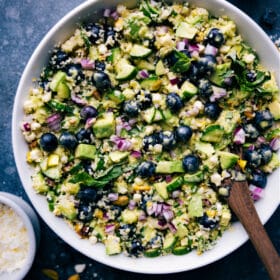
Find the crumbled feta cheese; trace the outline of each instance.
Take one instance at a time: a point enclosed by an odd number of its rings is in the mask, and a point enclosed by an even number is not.
[[[74,266],[74,268],[76,272],[77,273],[81,273],[85,270],[86,266],[86,264],[78,264]]]
[[[133,200],[136,202],[140,202],[142,197],[142,195],[141,194],[135,193],[133,196]]]
[[[107,49],[106,45],[104,44],[102,44],[98,46],[98,52],[101,54],[106,54],[108,50]]]
[[[15,270],[19,269],[23,267],[27,258],[28,253],[29,249],[29,243],[27,230],[22,221],[20,217],[9,207],[5,205],[0,204],[0,258],[0,274],[3,272],[11,272]]]
[[[255,55],[254,55],[250,53],[251,54],[246,54],[243,56],[243,60],[247,63],[249,64],[253,63],[255,59]]]
[[[34,132],[26,134],[24,134],[25,140],[29,143],[30,143],[36,139],[36,136]]]
[[[211,175],[210,179],[212,183],[213,183],[217,186],[220,186],[222,181],[222,178],[220,174],[216,173],[212,174],[214,175]]]
[[[32,122],[31,125],[31,130],[35,131],[36,130],[40,129],[41,128],[41,124],[40,124],[37,122]]]

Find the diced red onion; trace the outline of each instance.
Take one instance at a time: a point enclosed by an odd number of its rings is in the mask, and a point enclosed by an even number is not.
[[[146,208],[148,209],[146,209],[148,215],[150,216],[154,214],[157,206],[156,203],[154,203],[150,206]]]
[[[227,95],[227,93],[226,89],[214,86],[212,86],[213,92],[213,93],[210,97],[210,101],[213,102],[217,101],[218,100]]]
[[[189,44],[188,49],[190,52],[195,52],[193,51],[199,52],[200,49],[198,45],[196,44]]]
[[[165,220],[159,220],[158,222],[158,226],[156,228],[160,230],[164,230],[168,228],[168,225]]]
[[[116,150],[122,151],[126,151],[130,149],[132,145],[132,144],[128,139],[122,138],[116,135],[112,135],[114,136],[111,136],[110,140],[114,143],[116,148],[118,149]]]
[[[178,198],[180,195],[180,191],[178,190],[176,190],[172,192],[172,198]]]
[[[180,51],[185,50],[186,46],[186,43],[184,41],[180,41],[176,43],[176,49]]]
[[[81,63],[82,68],[86,70],[90,70],[94,69],[94,62],[88,59],[81,59],[80,63]]]
[[[278,151],[280,148],[280,138],[276,137],[277,138],[273,138],[270,143],[270,146],[273,151]]]
[[[73,93],[71,95],[71,100],[78,105],[79,105],[83,106],[87,104],[86,101],[79,97]]]
[[[258,137],[256,142],[260,144],[262,144],[266,142],[266,139],[262,136],[260,136]]]
[[[169,222],[168,225],[168,227],[172,233],[176,233],[177,232],[177,228],[175,226],[172,222]]]
[[[61,116],[59,113],[56,113],[48,117],[46,121],[48,126],[50,130],[54,131],[58,131],[60,129],[62,117]]]
[[[113,11],[111,14],[111,17],[115,20],[117,20],[119,17],[119,15],[117,11]]]
[[[168,210],[172,207],[170,205],[166,203],[162,203],[162,209],[164,210]]]
[[[143,79],[145,79],[149,77],[149,74],[147,70],[140,70],[138,73],[139,77]]]
[[[168,183],[172,181],[172,176],[171,175],[167,175],[165,179],[166,182]]]
[[[162,212],[162,214],[166,221],[168,222],[172,220],[174,216],[174,214],[172,210],[166,210]]]
[[[210,55],[215,56],[217,55],[218,49],[215,47],[209,44],[207,44],[205,49],[204,52],[206,55]]]
[[[141,158],[142,155],[140,151],[132,151],[131,154],[132,157],[137,158],[135,159]]]
[[[103,15],[105,17],[110,17],[111,11],[110,9],[105,9]]]
[[[133,125],[138,122],[137,121],[136,119],[131,119],[128,121],[129,125],[133,126],[131,125]]]
[[[133,200],[130,200],[128,206],[129,209],[132,210],[135,208],[136,204],[137,203]]]
[[[155,212],[156,217],[157,216],[161,214],[162,214],[163,206],[161,203],[157,203],[157,204]]]
[[[105,226],[105,231],[106,233],[110,233],[114,232],[115,228],[115,225],[113,224],[109,224]]]
[[[111,201],[116,201],[117,200],[119,196],[118,193],[109,193],[108,195],[108,199]]]
[[[30,131],[31,130],[31,126],[30,123],[27,122],[23,124],[23,129],[26,131]]]
[[[141,211],[138,218],[139,221],[145,221],[147,219],[146,215],[144,211]]]
[[[255,150],[255,144],[254,146],[253,144],[249,146],[248,149],[248,150],[252,151]]]
[[[254,201],[258,201],[260,199],[264,197],[264,189],[258,187],[253,185],[250,185],[249,188],[251,196],[252,197]]]
[[[96,118],[89,118],[86,120],[85,129],[91,128],[89,127],[93,127],[92,126],[96,120]]]
[[[178,199],[177,202],[178,202],[181,207],[184,203],[182,199]]]
[[[178,77],[174,77],[170,79],[170,83],[173,85],[177,85],[179,81]]]
[[[244,144],[246,139],[244,138],[246,138],[245,135],[245,130],[244,132],[243,128],[239,127],[235,130],[234,135],[234,140],[233,138],[234,143],[239,145]]]

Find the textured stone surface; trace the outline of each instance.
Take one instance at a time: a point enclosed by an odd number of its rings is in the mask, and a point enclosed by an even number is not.
[[[13,158],[11,142],[11,128],[12,108],[16,90],[21,74],[28,60],[36,46],[51,27],[66,13],[83,1],[79,0],[49,0],[45,1],[25,0],[0,0],[0,63],[1,67],[0,76],[0,120],[0,140],[2,153],[0,159],[0,190],[14,193],[28,200],[25,194],[18,177]],[[104,266],[85,257],[63,242],[41,220],[42,230],[42,240],[33,266],[26,279],[31,280],[47,279],[41,273],[42,268],[50,268],[58,271],[61,279],[66,279],[74,272],[74,264],[86,264],[86,269],[81,275],[81,279],[136,279],[196,279],[211,279],[222,280],[231,279],[262,280],[269,279],[253,248],[249,242],[230,255],[210,265],[193,271],[173,275],[159,276],[150,276],[124,272]],[[258,22],[265,9],[269,7],[280,13],[280,2],[276,0],[261,1],[261,0],[250,1],[233,0],[231,1],[250,15]],[[280,211],[279,207],[266,226],[267,230],[279,252],[280,250]],[[280,37],[280,18],[272,30],[266,30],[275,41]]]

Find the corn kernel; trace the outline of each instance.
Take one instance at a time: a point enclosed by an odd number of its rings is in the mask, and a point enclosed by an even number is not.
[[[99,209],[96,209],[94,213],[94,217],[99,218],[97,219],[102,219],[103,217],[103,211]]]
[[[207,216],[210,218],[214,218],[216,214],[216,210],[215,210],[210,209],[206,211]]]
[[[149,186],[134,186],[133,189],[135,191],[150,191],[151,187]]]
[[[245,160],[240,160],[242,159],[238,160],[238,162],[237,162],[240,167],[242,170],[243,172],[247,164],[247,161]]]
[[[26,160],[28,163],[32,163],[32,159],[30,151],[28,151],[26,155]]]

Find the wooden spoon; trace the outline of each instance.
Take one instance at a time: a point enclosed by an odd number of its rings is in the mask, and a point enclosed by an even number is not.
[[[261,222],[257,213],[252,199],[250,195],[248,186],[247,181],[233,181],[231,190],[230,195],[228,201],[229,205],[240,221],[246,230],[258,254],[265,266],[271,279],[274,280],[280,280],[280,258],[276,250],[266,232]]]

